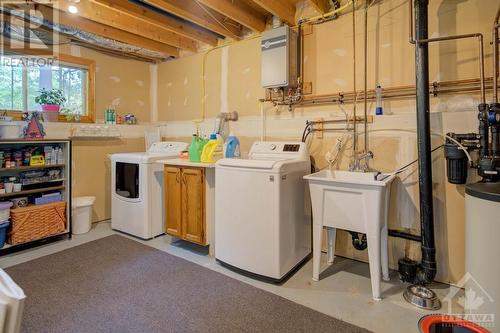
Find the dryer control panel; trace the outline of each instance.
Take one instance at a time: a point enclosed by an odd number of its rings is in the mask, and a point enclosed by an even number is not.
[[[148,151],[148,153],[177,153],[187,149],[188,145],[187,143],[181,142],[156,142],[151,145],[151,146]]]

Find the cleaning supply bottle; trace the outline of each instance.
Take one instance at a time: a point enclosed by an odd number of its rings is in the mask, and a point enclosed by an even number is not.
[[[215,163],[219,158],[220,160],[223,156],[223,146],[220,140],[217,139],[217,135],[215,134],[211,134],[210,139],[203,148],[203,150],[201,156],[201,162],[204,163]]]
[[[205,140],[201,138],[196,134],[193,134],[191,145],[189,147],[188,152],[189,160],[192,162],[201,162],[201,155],[205,142]]]
[[[382,88],[379,83],[375,89],[376,101],[376,110],[375,114],[378,115],[382,115],[384,114],[383,110],[382,101]]]
[[[224,147],[224,157],[227,158],[239,158],[240,156],[240,143],[238,138],[231,132],[228,138]]]

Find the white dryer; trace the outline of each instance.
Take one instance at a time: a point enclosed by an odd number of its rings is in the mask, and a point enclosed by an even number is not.
[[[129,153],[119,153],[111,155],[112,167],[111,187],[112,215],[111,225],[113,229],[144,239],[150,239],[164,233],[163,173],[163,165],[155,163],[158,159],[179,158],[180,152],[187,149],[188,144],[181,142],[157,142],[152,144],[147,152]]]
[[[308,189],[302,177],[310,173],[310,158],[307,147],[304,143],[286,142],[255,142],[251,148],[248,159],[222,159],[216,163],[215,210],[216,217],[215,228],[215,258],[223,265],[247,275],[275,282],[281,282],[291,273],[310,257],[311,249],[311,227],[310,204],[307,193]]]

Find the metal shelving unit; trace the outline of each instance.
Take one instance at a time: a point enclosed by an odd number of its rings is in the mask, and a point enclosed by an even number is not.
[[[63,171],[60,178],[40,183],[46,186],[37,188],[23,190],[19,192],[15,192],[0,194],[1,201],[24,196],[41,193],[56,191],[60,191],[66,204],[66,230],[63,232],[24,243],[13,245],[6,244],[0,250],[0,256],[31,248],[52,242],[67,238],[71,238],[71,185],[72,181],[71,168],[71,164],[72,158],[71,154],[72,148],[71,140],[67,139],[61,140],[4,140],[0,141],[0,150],[10,149],[13,150],[29,147],[33,147],[56,146],[61,147],[64,153],[65,160],[65,164],[57,164],[34,166],[23,166],[11,168],[0,168],[0,177],[6,177],[18,174],[25,171],[38,170],[43,170],[59,168]],[[54,184],[59,182],[63,184]]]

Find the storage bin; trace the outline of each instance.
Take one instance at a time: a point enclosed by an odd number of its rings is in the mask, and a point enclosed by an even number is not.
[[[41,196],[34,199],[34,204],[37,205],[41,205],[50,203],[55,202],[61,201],[62,200],[62,196],[61,193],[53,193],[53,194]]]
[[[4,221],[8,219],[9,219],[10,213],[10,208],[11,208],[13,204],[9,201],[4,201],[6,202],[0,202],[0,221]]]
[[[56,202],[51,204],[29,206],[22,208],[11,209],[11,230],[8,236],[7,242],[12,245],[28,242],[64,232],[66,229],[66,202]]]
[[[0,222],[0,248],[2,248],[5,244],[7,233],[8,229],[10,224],[8,220],[6,221],[4,221]]]

